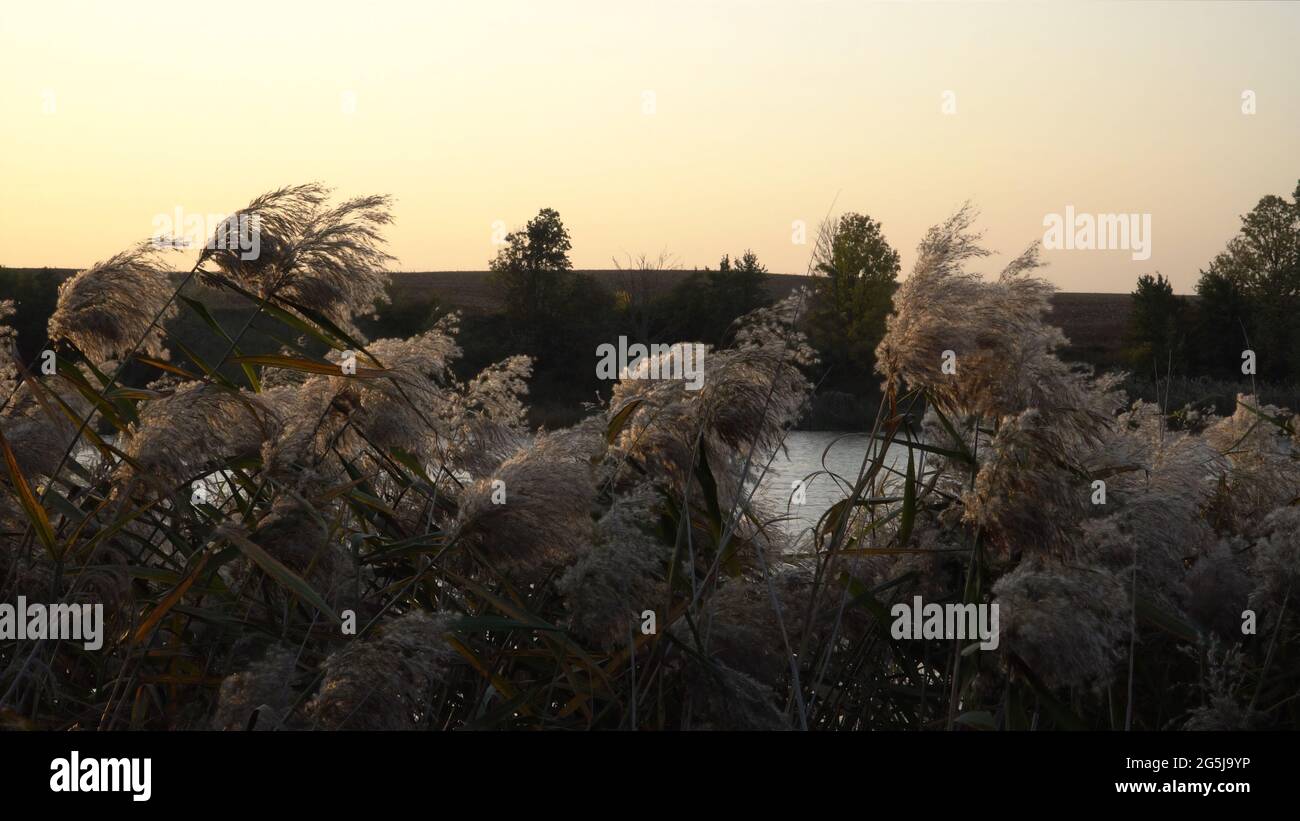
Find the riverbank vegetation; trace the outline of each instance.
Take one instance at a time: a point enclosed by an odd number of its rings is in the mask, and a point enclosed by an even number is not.
[[[1243,392],[1226,412],[1130,399],[1116,378],[1059,358],[1066,339],[1049,321],[1051,290],[1032,245],[989,280],[970,270],[989,255],[966,208],[927,233],[910,275],[894,288],[896,267],[870,219],[827,224],[812,255],[851,306],[863,293],[889,290],[889,311],[867,315],[881,399],[857,475],[841,477],[848,491],[821,519],[811,544],[794,544],[778,513],[757,502],[755,483],[809,405],[821,364],[804,320],[840,321],[813,290],[754,304],[708,351],[703,387],[691,391],[682,380],[624,378],[581,410],[581,420],[534,434],[527,414],[539,343],[591,359],[597,327],[558,327],[495,361],[466,364],[460,316],[439,310],[412,333],[369,339],[366,321],[387,280],[382,231],[391,216],[383,196],[332,203],[319,185],[272,191],[239,213],[261,223],[261,254],[253,261],[219,245],[199,253],[179,291],[168,273],[176,266],[146,243],[67,279],[46,328],[54,356],[12,357],[3,378],[0,596],[104,605],[107,640],[94,652],[67,641],[0,642],[0,720],[8,727],[62,729],[1132,729],[1297,728],[1300,678],[1300,464],[1294,414]],[[517,312],[622,310],[575,301],[582,284],[554,250],[568,243],[557,214],[511,238],[495,266]],[[999,605],[1002,639],[994,651],[955,639],[893,639],[890,609],[919,595],[928,603]],[[746,257],[687,280],[702,294],[750,293],[759,263]],[[248,306],[244,323],[228,325],[186,290],[194,280]],[[168,335],[172,314],[187,314],[208,330],[207,354]],[[849,278],[852,236],[875,248],[867,281]],[[910,454],[901,466],[885,458],[898,445]]]

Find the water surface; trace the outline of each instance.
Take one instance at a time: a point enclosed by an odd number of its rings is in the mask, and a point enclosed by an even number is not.
[[[871,446],[870,434],[817,431],[791,431],[785,439],[786,453],[778,452],[770,464],[756,497],[772,510],[790,517],[784,524],[791,532],[807,532],[830,506],[844,498],[862,470]],[[885,464],[902,472],[906,468],[907,448],[896,444],[891,447]],[[804,482],[804,504],[794,504],[795,482]],[[764,465],[756,465],[753,471],[761,471]]]

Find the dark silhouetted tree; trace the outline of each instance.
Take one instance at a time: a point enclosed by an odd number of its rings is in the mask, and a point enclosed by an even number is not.
[[[679,283],[660,304],[662,325],[674,339],[704,342],[719,346],[729,340],[732,324],[735,319],[758,308],[771,304],[772,299],[766,288],[767,270],[752,251],[747,251],[734,261],[728,254],[721,258],[718,270],[695,271]]]
[[[1220,273],[1205,271],[1196,285],[1198,297],[1192,321],[1188,351],[1189,365],[1195,373],[1222,378],[1240,376],[1240,351],[1246,347],[1253,319],[1250,299],[1238,283]]]
[[[828,385],[849,386],[870,378],[874,362],[874,351],[882,336],[900,266],[899,255],[885,239],[880,224],[867,215],[852,212],[842,215],[838,221],[823,228],[814,255],[816,278],[808,319],[809,338],[830,370]]]
[[[526,353],[536,359],[531,385],[541,394],[567,406],[591,398],[597,390],[609,388],[597,379],[594,361],[596,348],[613,334],[612,320],[616,317],[613,294],[586,274],[574,272],[568,254],[571,249],[571,239],[557,212],[545,207],[523,229],[506,235],[506,244],[490,263],[492,281],[503,291],[505,335],[513,336],[510,353]],[[491,335],[499,329],[489,320],[475,330],[481,336]]]
[[[1242,217],[1242,229],[1201,273],[1195,343],[1198,359],[1211,365],[1212,372],[1239,372],[1240,352],[1248,339],[1257,356],[1259,374],[1269,378],[1300,378],[1300,325],[1295,319],[1300,308],[1300,183],[1296,186],[1292,201],[1273,195],[1263,197],[1251,212]]]
[[[1184,303],[1174,292],[1170,281],[1157,272],[1155,276],[1146,273],[1138,278],[1136,290],[1132,292],[1133,308],[1130,316],[1129,339],[1126,355],[1136,371],[1148,374],[1155,373],[1163,377],[1172,371],[1184,371],[1183,344],[1186,331],[1184,324]]]
[[[523,339],[536,341],[558,330],[557,323],[563,321],[565,313],[564,306],[570,302],[576,282],[568,254],[571,248],[571,239],[557,211],[544,207],[522,230],[507,234],[505,245],[490,263],[492,280],[502,291],[505,312]]]
[[[673,257],[666,251],[662,251],[656,258],[643,253],[636,257],[629,254],[625,265],[614,258],[613,263],[618,273],[614,278],[615,286],[615,307],[623,327],[628,328],[632,337],[637,341],[644,343],[655,341],[652,337],[659,328],[656,304],[668,290],[664,280],[666,275],[678,267]]]

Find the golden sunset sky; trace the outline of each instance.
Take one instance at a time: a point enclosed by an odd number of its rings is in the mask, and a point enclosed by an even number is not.
[[[572,233],[576,268],[611,267],[611,257],[666,250],[688,269],[752,248],[774,272],[803,272],[810,246],[791,242],[794,220],[814,227],[829,209],[863,211],[881,220],[907,271],[923,231],[969,198],[982,209],[988,244],[1007,259],[1044,234],[1044,216],[1062,212],[1151,214],[1151,258],[1135,261],[1129,251],[1048,251],[1046,276],[1070,291],[1129,291],[1140,273],[1160,270],[1184,293],[1261,195],[1292,193],[1300,176],[1300,4],[719,2],[281,2],[215,3],[7,3],[0,17],[0,265],[82,267],[152,235],[159,214],[228,214],[267,189],[316,179],[337,188],[339,196],[386,192],[396,199],[390,246],[402,270],[484,269],[493,252],[492,223],[518,227],[543,206],[558,209]],[[1256,114],[1242,113],[1245,91],[1254,91]]]

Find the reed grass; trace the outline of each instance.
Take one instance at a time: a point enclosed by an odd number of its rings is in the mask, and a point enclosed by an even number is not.
[[[191,272],[255,309],[242,329],[221,327],[203,302],[159,289],[161,267],[139,247],[69,279],[49,328],[57,371],[6,363],[0,424],[0,598],[103,604],[106,642],[95,652],[69,641],[0,641],[0,723],[16,729],[792,729],[851,730],[1298,727],[1297,581],[1300,570],[1300,471],[1293,414],[1241,395],[1222,418],[1207,404],[1175,408],[1128,399],[1115,380],[1061,362],[1062,334],[1045,322],[1050,294],[1032,247],[989,281],[966,268],[986,255],[968,208],[931,230],[898,294],[878,356],[883,395],[857,475],[833,477],[845,492],[801,543],[755,493],[776,451],[809,405],[811,351],[799,330],[803,293],[742,319],[730,348],[708,351],[704,388],[693,392],[680,380],[625,380],[577,426],[538,433],[524,429],[528,358],[514,357],[458,382],[455,315],[411,339],[363,339],[352,320],[384,292],[382,229],[391,219],[383,196],[329,205],[326,189],[312,184],[269,193],[239,212],[260,217],[263,258],[204,250]],[[1000,648],[983,652],[955,639],[894,639],[890,608],[919,594],[932,603],[998,603],[1003,610]],[[166,341],[165,320],[176,308],[197,314],[227,353],[215,362]],[[279,350],[245,350],[244,333],[258,315],[330,350],[322,359],[289,338]],[[128,361],[150,367],[155,378],[138,386],[117,383]],[[1241,633],[1245,609],[1257,612],[1258,633]],[[887,458],[893,444],[907,449],[906,469]],[[956,352],[956,374],[942,369],[945,351]],[[1106,482],[1106,503],[1094,504],[1095,481]]]

